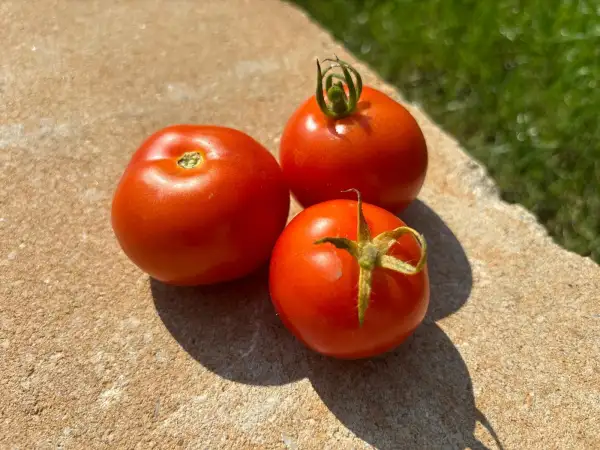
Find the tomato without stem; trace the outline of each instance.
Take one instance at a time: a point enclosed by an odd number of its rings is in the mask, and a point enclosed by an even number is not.
[[[429,302],[429,284],[426,263],[426,244],[422,236],[388,211],[370,204],[361,205],[360,197],[358,202],[350,200],[333,200],[312,206],[298,214],[283,231],[274,248],[270,265],[270,293],[275,308],[286,327],[307,346],[324,355],[349,359],[373,356],[390,350],[402,343],[417,327],[424,318]]]
[[[279,157],[284,174],[292,192],[299,203],[305,207],[331,199],[346,198],[352,194],[341,194],[342,190],[356,188],[361,192],[365,201],[397,213],[403,209],[416,198],[424,182],[428,163],[428,154],[425,138],[418,124],[408,110],[388,96],[374,88],[363,87],[358,71],[337,58],[326,71],[322,72],[318,63],[317,91],[295,111],[286,125],[281,140]],[[343,76],[330,72],[335,67],[342,68]],[[324,91],[329,102],[325,101]]]
[[[275,158],[261,145],[251,137],[237,130],[215,126],[177,125],[163,129],[148,138],[134,154],[117,187],[112,204],[112,223],[115,234],[125,254],[138,266],[154,278],[167,283],[181,285],[192,285],[216,283],[245,276],[267,261],[275,241],[285,225],[289,210],[289,192]]]

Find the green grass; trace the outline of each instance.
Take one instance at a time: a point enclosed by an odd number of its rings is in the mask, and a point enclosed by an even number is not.
[[[294,0],[334,34],[354,54],[371,65],[387,80],[398,87],[408,99],[419,104],[442,126],[459,140],[468,151],[487,166],[507,201],[521,203],[536,214],[556,240],[567,248],[600,261],[600,2],[592,0]]]

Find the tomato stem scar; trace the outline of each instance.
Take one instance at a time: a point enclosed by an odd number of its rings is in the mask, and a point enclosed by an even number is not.
[[[197,167],[201,163],[203,159],[202,155],[198,152],[186,152],[177,160],[177,164],[181,167],[187,169],[191,169]]]
[[[326,116],[334,119],[338,119],[349,116],[355,112],[362,90],[362,79],[358,71],[349,64],[341,60],[336,55],[334,59],[328,58],[323,61],[332,63],[323,72],[319,61],[317,58],[317,77],[316,100],[321,110]],[[336,68],[341,68],[342,74],[329,72]],[[329,102],[325,101],[325,94]],[[353,79],[352,74],[357,79]]]
[[[363,325],[372,290],[372,279],[373,271],[379,267],[408,275],[415,275],[422,271],[426,263],[427,247],[425,237],[409,226],[404,226],[384,232],[373,238],[363,212],[361,195],[357,189],[351,189],[343,192],[354,191],[357,195],[358,223],[357,241],[340,237],[327,237],[317,240],[315,244],[329,243],[348,252],[356,259],[359,266],[358,295],[357,307],[359,326]],[[403,234],[411,234],[418,242],[421,250],[419,260],[414,266],[395,257],[386,254]]]

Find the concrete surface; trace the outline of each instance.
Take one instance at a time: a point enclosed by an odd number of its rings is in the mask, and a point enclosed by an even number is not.
[[[385,449],[598,449],[600,438],[600,268],[589,260],[559,249],[523,208],[502,204],[483,170],[417,108],[412,109],[425,130],[431,153],[431,167],[420,201],[403,216],[412,225],[422,230],[430,241],[433,298],[429,319],[406,345],[386,358],[358,363],[329,361],[306,351],[280,326],[267,298],[264,273],[226,287],[178,290],[151,283],[119,250],[109,224],[110,198],[124,166],[140,141],[160,127],[179,122],[218,123],[242,129],[275,151],[286,116],[314,89],[314,59],[337,53],[352,60],[332,39],[293,7],[274,0],[1,1],[0,5],[0,40],[2,47],[0,87],[0,448],[87,448],[322,449],[378,448]],[[400,97],[362,66],[366,81]]]

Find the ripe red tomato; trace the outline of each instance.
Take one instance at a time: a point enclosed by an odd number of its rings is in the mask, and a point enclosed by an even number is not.
[[[429,303],[429,282],[426,264],[426,246],[423,237],[390,212],[370,204],[364,204],[364,217],[356,212],[361,206],[360,202],[349,200],[333,200],[312,206],[298,214],[283,231],[274,248],[270,265],[270,294],[276,310],[285,326],[301,341],[310,348],[324,355],[350,359],[373,356],[392,349],[404,341],[423,320]]]
[[[289,211],[289,192],[276,159],[261,145],[251,137],[237,130],[215,126],[177,125],[160,130],[147,139],[135,153],[125,171],[115,192],[112,207],[112,225],[116,236],[125,254],[144,271],[158,280],[175,285],[194,285],[216,283],[245,276],[267,261],[275,241],[285,225]]]
[[[281,140],[279,158],[286,179],[295,198],[305,207],[331,199],[348,198],[349,194],[341,194],[342,190],[356,188],[362,193],[364,201],[396,213],[403,209],[416,198],[424,182],[428,163],[428,154],[425,138],[417,122],[407,109],[382,92],[370,87],[362,87],[360,76],[350,65],[336,59],[333,65],[322,74],[319,65],[317,93],[304,102],[294,113],[286,124]],[[342,67],[347,87],[332,81],[336,75],[329,72],[332,67]],[[325,90],[322,85],[322,80],[327,73]],[[358,83],[353,82],[350,72],[354,73]],[[329,100],[327,105],[323,95],[324,90]]]

